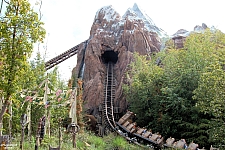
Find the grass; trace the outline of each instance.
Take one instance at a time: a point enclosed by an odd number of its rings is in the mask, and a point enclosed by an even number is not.
[[[125,139],[113,133],[109,134],[108,136],[100,137],[94,135],[93,133],[89,132],[85,132],[76,135],[76,148],[73,148],[72,139],[72,135],[70,134],[63,134],[63,137],[61,146],[61,150],[143,150],[145,149],[139,147],[136,145],[128,143]],[[57,147],[58,145],[59,140],[57,136],[54,136],[49,138],[45,136],[44,140],[42,142],[41,146],[39,146],[38,150],[48,150],[50,145],[53,147]],[[34,150],[35,146],[35,139],[33,136],[29,142],[25,137],[25,139],[23,145],[23,149],[26,150]],[[16,150],[20,150],[19,146],[20,140],[20,136],[18,135],[12,142],[12,146],[14,146],[9,149]]]

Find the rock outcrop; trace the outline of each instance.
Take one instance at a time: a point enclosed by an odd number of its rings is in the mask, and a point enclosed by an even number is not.
[[[187,36],[188,36],[192,33],[203,33],[207,28],[208,30],[208,26],[204,23],[202,23],[202,26],[198,25],[195,26],[193,31],[188,31],[184,29],[182,29],[178,30],[175,34],[172,35],[172,38],[174,42],[175,48],[179,49],[184,47],[184,43]],[[211,31],[215,30],[214,27],[211,27],[210,29]]]
[[[99,104],[103,102],[104,94],[104,84],[106,73],[105,60],[102,55],[107,51],[111,51],[117,58],[115,61],[114,70],[115,74],[116,88],[115,96],[114,105],[121,108],[121,112],[125,110],[127,106],[127,102],[123,94],[122,89],[122,84],[126,82],[125,77],[125,73],[128,69],[128,65],[132,61],[134,52],[137,52],[142,55],[149,55],[160,51],[161,43],[158,34],[161,36],[165,34],[163,30],[157,27],[153,22],[146,14],[142,12],[136,4],[134,4],[133,8],[129,8],[126,13],[122,17],[114,10],[112,6],[107,6],[102,8],[97,11],[93,24],[91,28],[90,35],[86,45],[81,45],[78,55],[77,66],[72,71],[83,75],[83,97],[86,110],[89,110],[89,114],[96,115]]]
[[[206,24],[204,23],[202,23],[202,26],[198,25],[197,24],[194,28],[194,32],[196,32],[200,33],[204,32],[204,30],[208,28]]]

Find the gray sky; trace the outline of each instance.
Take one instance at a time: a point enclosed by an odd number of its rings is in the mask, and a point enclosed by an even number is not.
[[[185,29],[189,31],[193,29],[195,25],[200,25],[205,22],[209,27],[214,26],[219,29],[225,32],[225,23],[224,16],[225,12],[224,5],[224,0],[131,0],[127,1],[123,0],[43,0],[41,11],[43,15],[42,20],[45,24],[45,29],[47,30],[47,34],[46,39],[48,39],[47,46],[47,54],[46,61],[60,54],[78,44],[89,38],[90,30],[96,13],[102,6],[112,5],[117,12],[122,16],[128,8],[133,6],[134,3],[137,3],[140,8],[145,11],[158,27],[162,28],[165,31],[170,35],[174,34],[177,30],[181,29]],[[71,75],[71,70],[76,64],[76,55],[68,60],[64,61],[59,65],[59,69],[61,74],[64,79],[68,80]],[[40,51],[44,53],[44,48],[40,47]],[[32,1],[39,1],[37,0],[29,0]]]

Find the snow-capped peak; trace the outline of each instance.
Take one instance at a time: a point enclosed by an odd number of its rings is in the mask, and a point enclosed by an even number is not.
[[[167,33],[160,28],[158,28],[150,17],[135,3],[134,4],[132,8],[128,8],[126,12],[125,13],[122,18],[124,19],[128,18],[130,20],[142,20],[144,22],[145,26],[145,27],[148,31],[155,32],[160,36],[158,37],[168,37]]]
[[[137,17],[141,18],[148,21],[148,23],[155,26],[154,22],[153,21],[144,11],[145,10],[140,9],[140,8],[135,2],[132,9],[137,15]]]
[[[108,5],[110,6],[105,6],[100,9],[96,12],[95,19],[99,19],[99,14],[101,14],[99,13],[104,14],[104,18],[102,19],[106,19],[109,23],[110,20],[115,20],[117,17],[119,20],[120,16],[115,10],[112,6],[113,5]]]

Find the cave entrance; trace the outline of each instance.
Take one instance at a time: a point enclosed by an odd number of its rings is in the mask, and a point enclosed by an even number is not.
[[[102,59],[104,63],[108,63],[111,62],[115,64],[116,64],[116,63],[118,59],[118,52],[114,52],[113,50],[109,50],[105,51],[102,55]]]

